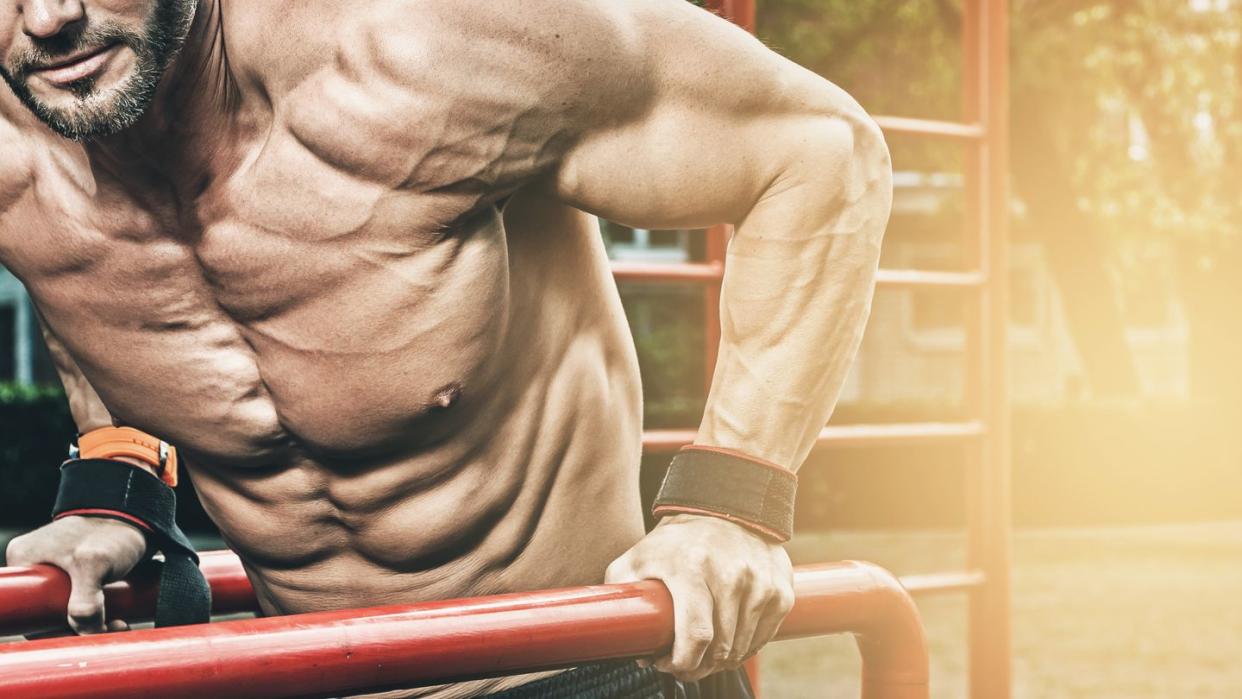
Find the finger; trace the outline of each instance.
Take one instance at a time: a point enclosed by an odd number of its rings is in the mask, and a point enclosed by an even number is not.
[[[758,638],[758,630],[768,614],[769,604],[773,594],[772,586],[768,585],[760,585],[756,584],[751,587],[742,605],[742,610],[731,651],[725,662],[731,667],[740,664],[748,655],[751,651],[754,643]]]
[[[753,657],[759,650],[773,639],[779,630],[780,626],[792,607],[794,599],[792,589],[786,589],[782,588],[777,594],[770,598],[762,613],[760,620],[756,627],[749,649],[743,660]]]
[[[605,575],[605,584],[613,584],[636,581],[640,579],[630,562],[629,556],[622,556],[611,563],[606,570]]]
[[[101,583],[101,576],[93,574],[94,571],[75,566],[70,568],[71,592],[67,608],[67,616],[70,627],[77,633],[85,635],[106,632],[104,621],[104,595]]]
[[[7,566],[22,567],[34,565],[40,562],[32,554],[29,546],[25,544],[26,536],[18,536],[9,541],[6,547],[5,554],[5,563]]]
[[[108,620],[106,624],[108,632],[125,632],[130,630],[130,626],[126,621],[118,619]]]
[[[754,587],[754,574],[750,568],[745,567],[735,573],[729,574],[719,579],[712,587],[714,599],[715,637],[707,653],[704,664],[699,670],[701,676],[726,669],[735,650],[742,650],[737,647],[737,634],[740,626],[749,623],[750,610],[745,607]]]
[[[692,681],[692,674],[700,665],[715,634],[713,612],[714,601],[710,589],[700,580],[669,579],[664,581],[668,587],[673,600],[674,612],[674,643],[670,653],[655,662],[655,667],[662,672],[669,673],[684,681]]]
[[[108,558],[105,553],[89,545],[81,545],[72,555],[71,559],[61,566],[70,576],[71,590],[67,611],[70,626],[79,634],[101,633],[105,631],[103,581],[109,569]]]

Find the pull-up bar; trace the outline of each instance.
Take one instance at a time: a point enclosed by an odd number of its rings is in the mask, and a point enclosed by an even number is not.
[[[672,641],[672,606],[667,590],[659,582],[649,581],[355,610],[346,610],[0,645],[0,696],[55,698],[166,697],[217,698],[330,696],[564,667],[605,659],[649,655],[667,647]],[[855,634],[863,661],[864,699],[927,699],[929,656],[915,603],[890,573],[869,563],[844,562],[797,569],[795,587],[797,602],[778,635],[778,639],[847,632]],[[0,569],[0,617],[34,616],[11,605],[21,595],[19,583],[65,576],[57,568]],[[214,554],[203,562],[214,587],[237,596],[235,570],[227,556]],[[126,594],[135,613],[149,594],[146,584],[112,591],[115,602],[124,604]],[[62,597],[26,601],[29,607],[64,609],[68,584]]]

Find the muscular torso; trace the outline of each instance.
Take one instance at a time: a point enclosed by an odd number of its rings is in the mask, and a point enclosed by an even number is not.
[[[511,94],[492,103],[455,84],[477,71],[468,55],[454,72],[435,71],[401,91],[365,53],[349,50],[306,65],[233,116],[183,123],[170,141],[127,142],[87,148],[59,140],[36,126],[5,96],[0,179],[0,260],[26,284],[46,323],[114,417],[178,444],[205,507],[244,561],[267,612],[286,613],[599,582],[608,563],[642,536],[637,489],[640,413],[636,360],[593,218],[525,187],[556,153],[555,133],[529,125],[542,94]]]

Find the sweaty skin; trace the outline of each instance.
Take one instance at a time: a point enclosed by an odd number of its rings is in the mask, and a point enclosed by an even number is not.
[[[644,539],[637,484],[642,400],[634,348],[598,232],[595,215],[650,229],[736,223],[724,286],[722,354],[697,443],[728,447],[797,469],[831,411],[865,324],[890,197],[888,153],[876,127],[842,90],[770,52],[739,29],[680,0],[439,0],[372,3],[221,2],[200,4],[184,49],[165,75],[154,103],[138,123],[116,135],[75,143],[50,132],[5,89],[0,102],[0,261],[24,282],[38,310],[81,431],[118,421],[177,444],[208,513],[244,562],[265,613],[286,614],[652,577],[668,583],[677,609],[676,644],[656,665],[688,680],[735,665],[769,639],[791,603],[790,568],[783,549],[721,519],[671,517]],[[150,1],[0,2],[0,62],[33,33],[53,34],[96,13],[142,21]],[[48,560],[72,569],[83,519],[70,518],[14,541],[9,560]],[[129,570],[106,560],[75,576],[76,626],[85,632],[101,624],[97,582]],[[529,676],[423,690],[437,695],[466,696],[528,681]],[[121,54],[104,71],[125,70]]]

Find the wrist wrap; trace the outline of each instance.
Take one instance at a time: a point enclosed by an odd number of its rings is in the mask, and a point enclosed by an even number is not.
[[[655,502],[653,513],[657,518],[677,514],[693,514],[719,517],[736,523],[777,542],[787,542],[792,536],[794,504],[797,482],[796,474],[775,464],[717,447],[689,446],[682,449],[672,461]]]
[[[143,529],[148,541],[148,557],[156,551],[163,552],[164,560],[160,575],[155,620],[157,627],[209,622],[211,603],[210,589],[198,566],[198,557],[192,545],[175,521],[176,502],[175,491],[156,476],[127,463],[103,459],[68,460],[61,468],[60,486],[53,512],[53,520],[68,516],[106,517],[128,522]]]

